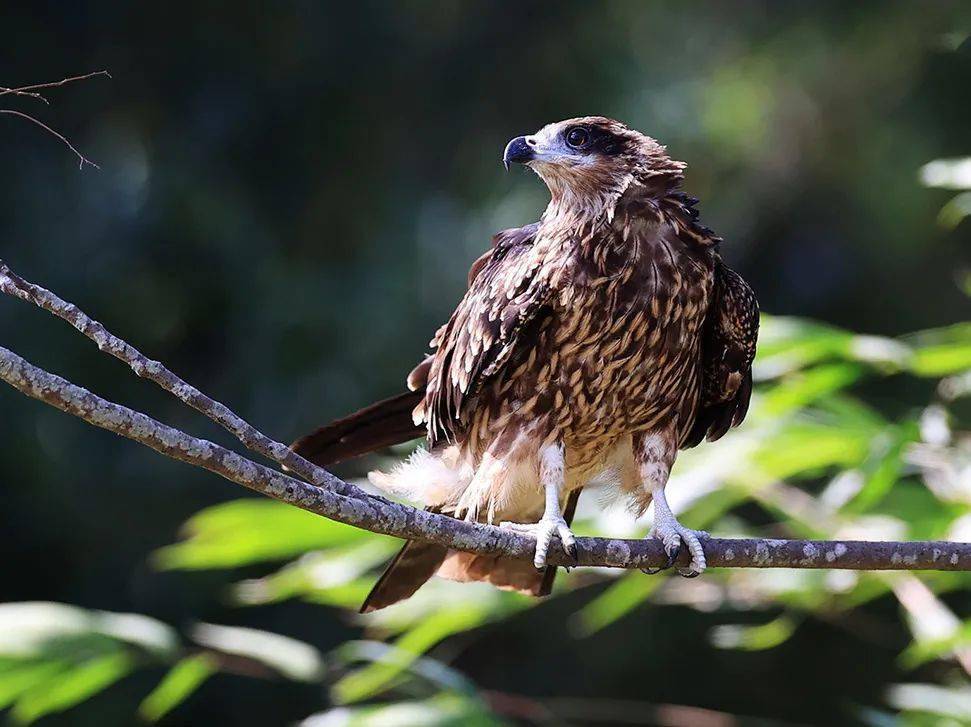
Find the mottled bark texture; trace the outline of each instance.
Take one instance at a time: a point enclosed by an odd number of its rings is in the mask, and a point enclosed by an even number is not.
[[[48,291],[19,278],[0,260],[0,290],[33,303],[71,323],[103,350],[127,363],[138,375],[148,378],[229,430],[247,447],[285,466],[294,476],[268,468],[216,444],[190,436],[144,414],[112,402],[37,367],[6,348],[0,347],[0,378],[19,391],[102,428],[138,442],[165,455],[211,471],[252,490],[325,517],[377,533],[443,544],[458,550],[529,560],[533,557],[534,541],[529,537],[495,527],[456,520],[371,495],[297,456],[285,446],[262,434],[223,405],[205,396],[159,363],[152,361],[76,308]],[[971,570],[971,544],[943,542],[794,541],[710,538],[704,542],[709,567],[800,568],[825,568],[870,570]],[[660,543],[654,540],[618,540],[599,538],[578,538],[578,564],[568,557],[554,540],[549,557],[550,564],[632,568],[661,567],[667,560]],[[687,566],[687,553],[678,562]]]
[[[295,453],[287,446],[268,437],[237,415],[224,405],[210,398],[180,378],[159,362],[148,358],[134,347],[110,333],[103,325],[92,319],[75,306],[48,290],[19,278],[0,258],[0,291],[32,303],[69,323],[98,346],[100,350],[124,362],[139,376],[150,380],[229,431],[247,448],[281,465],[312,483],[327,486],[336,491],[352,497],[364,497],[366,493],[334,476]]]

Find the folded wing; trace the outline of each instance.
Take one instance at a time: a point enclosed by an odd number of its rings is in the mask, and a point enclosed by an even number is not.
[[[431,344],[434,350],[427,374],[427,387],[424,402],[416,411],[416,421],[426,422],[430,446],[442,440],[454,440],[462,435],[468,419],[469,403],[507,363],[514,353],[528,351],[532,332],[549,311],[550,289],[538,274],[540,265],[532,250],[537,224],[500,233],[495,237],[493,249],[487,260],[481,257],[473,268],[474,275],[469,289],[446,325],[441,328]]]
[[[683,448],[693,447],[704,439],[715,441],[743,420],[747,413],[752,389],[752,364],[755,354],[759,323],[759,308],[754,292],[740,275],[720,262],[717,268],[712,300],[706,321],[702,349],[703,358],[701,399],[693,426],[682,444]]]
[[[426,411],[426,387],[434,365],[445,349],[450,362],[456,353],[466,347],[460,357],[464,361],[466,356],[476,357],[470,352],[475,345],[467,333],[471,325],[467,301],[473,290],[477,300],[481,300],[487,289],[491,289],[499,272],[516,260],[532,244],[538,224],[498,232],[492,240],[492,247],[473,263],[468,275],[470,291],[450,321],[436,335],[433,345],[438,345],[438,352],[425,358],[408,376],[408,392],[383,400],[326,425],[294,442],[292,448],[303,457],[323,466],[349,459],[389,446],[425,436],[427,430],[424,422],[416,424],[413,418],[413,410]],[[459,328],[467,332],[453,340],[447,336]],[[477,279],[484,272],[492,282],[487,285]],[[456,325],[461,310],[463,323]],[[500,357],[497,352],[490,360],[494,362]],[[451,376],[451,369],[447,369],[446,380]],[[453,395],[448,401],[456,401]],[[437,404],[438,396],[432,398]]]

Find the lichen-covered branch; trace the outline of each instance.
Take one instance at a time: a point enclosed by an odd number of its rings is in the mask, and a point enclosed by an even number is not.
[[[247,448],[281,465],[312,483],[330,488],[347,496],[364,497],[364,491],[343,481],[305,459],[283,444],[272,440],[221,403],[210,398],[180,378],[159,362],[148,358],[137,349],[108,331],[102,324],[88,316],[75,305],[62,299],[51,291],[25,280],[12,271],[4,261],[0,258],[0,291],[34,304],[69,323],[97,345],[99,349],[126,363],[139,376],[150,380],[229,431]]]
[[[310,484],[251,461],[216,444],[189,435],[121,405],[109,401],[33,365],[8,349],[0,347],[0,378],[23,393],[102,428],[138,442],[172,458],[207,469],[252,490],[334,520],[382,534],[441,543],[460,550],[484,554],[497,554],[518,559],[532,559],[533,540],[501,528],[461,521],[367,495],[352,498],[331,489]],[[828,568],[874,570],[971,570],[971,544],[942,542],[893,542],[756,540],[711,538],[704,543],[708,562],[713,567],[798,568]],[[630,568],[660,567],[667,560],[659,543],[653,539],[625,540],[578,538],[578,560],[576,564],[554,543],[549,559],[552,564]]]

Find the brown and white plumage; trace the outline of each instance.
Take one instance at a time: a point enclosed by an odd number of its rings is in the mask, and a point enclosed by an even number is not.
[[[758,306],[750,287],[720,260],[718,238],[699,223],[694,200],[680,191],[685,164],[672,160],[657,142],[613,120],[589,116],[549,125],[535,135],[512,140],[503,160],[526,163],[547,183],[553,199],[539,222],[497,234],[492,249],[473,264],[467,293],[431,343],[432,353],[407,377],[412,396],[402,395],[321,430],[296,445],[304,454],[358,454],[369,437],[377,447],[422,425],[429,445],[390,473],[374,473],[374,482],[444,513],[489,522],[514,521],[513,527],[537,535],[536,572],[527,564],[485,559],[429,546],[408,545],[376,587],[364,608],[378,608],[410,595],[434,572],[461,580],[483,580],[537,594],[548,592],[553,572],[543,566],[551,537],[559,537],[568,551],[574,542],[562,510],[572,510],[582,487],[607,473],[642,511],[655,502],[655,531],[671,553],[684,543],[692,553],[694,572],[704,570],[704,554],[697,535],[680,525],[668,508],[663,489],[678,449],[719,437],[744,418],[751,392],[751,368],[758,328]],[[403,419],[402,408],[416,402],[411,426]]]

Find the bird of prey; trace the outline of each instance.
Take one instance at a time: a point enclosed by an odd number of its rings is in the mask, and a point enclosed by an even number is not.
[[[720,259],[720,238],[699,222],[695,199],[681,191],[686,164],[671,158],[657,141],[609,118],[590,116],[549,124],[533,135],[515,137],[505,148],[502,162],[527,165],[546,183],[552,199],[538,222],[497,233],[489,250],[472,264],[466,294],[430,343],[431,353],[407,376],[408,391],[326,426],[296,442],[293,449],[314,462],[327,464],[424,435],[428,444],[388,473],[371,473],[371,480],[384,489],[422,503],[430,510],[473,521],[496,523],[536,537],[534,564],[453,551],[441,545],[410,541],[392,562],[361,607],[366,613],[409,597],[434,574],[462,581],[482,581],[536,595],[548,595],[556,570],[545,563],[552,538],[557,537],[568,555],[577,551],[570,523],[580,490],[595,480],[610,480],[640,515],[654,503],[653,537],[661,540],[672,564],[682,546],[689,550],[692,564],[682,575],[698,575],[706,566],[701,533],[682,526],[668,505],[664,489],[679,449],[719,438],[745,418],[752,387],[751,369],[758,331],[758,305],[751,287]]]

